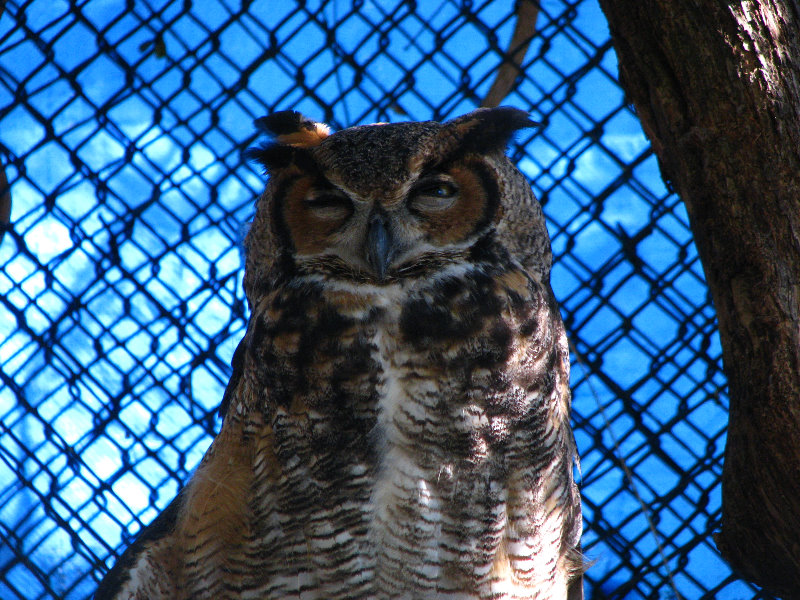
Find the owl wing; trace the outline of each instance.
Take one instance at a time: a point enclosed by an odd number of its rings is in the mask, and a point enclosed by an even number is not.
[[[134,543],[129,546],[103,578],[94,595],[95,600],[129,599],[142,600],[153,600],[157,598],[177,598],[176,582],[181,574],[183,558],[177,555],[184,549],[179,542],[183,537],[178,533],[187,517],[187,497],[192,500],[191,504],[195,504],[198,496],[196,478],[193,478],[155,519],[141,531]],[[232,375],[224,394],[220,409],[220,416],[224,418],[243,377],[245,368],[246,341],[242,340],[235,351],[232,361]],[[214,464],[223,463],[231,458],[242,460],[242,456],[230,457],[232,453],[210,449],[198,471],[214,470]],[[217,437],[230,440],[231,435],[221,435]],[[217,495],[212,491],[211,496]],[[218,441],[215,446],[221,445]]]
[[[182,493],[179,493],[167,507],[139,535],[133,544],[128,547],[113,567],[103,578],[94,595],[95,600],[130,599],[142,600],[161,597],[166,598],[175,596],[173,589],[164,589],[164,586],[171,586],[169,582],[173,581],[168,563],[158,560],[159,556],[165,555],[177,522],[183,503]]]

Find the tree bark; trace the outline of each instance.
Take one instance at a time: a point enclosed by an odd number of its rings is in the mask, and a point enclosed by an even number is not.
[[[729,381],[730,417],[722,482],[722,524],[715,540],[722,555],[739,575],[784,598],[800,598],[800,4],[793,0],[599,0],[607,16],[619,61],[620,81],[632,101],[659,160],[663,176],[685,201],[698,250],[717,311],[724,366]]]

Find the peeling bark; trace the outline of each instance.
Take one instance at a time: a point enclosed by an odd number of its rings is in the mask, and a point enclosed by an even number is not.
[[[725,371],[729,379],[730,417],[723,474],[722,529],[714,538],[722,555],[741,576],[784,598],[800,598],[800,4],[795,0],[599,0],[609,22],[619,61],[621,83],[632,101],[659,160],[663,176],[684,200],[717,311]]]

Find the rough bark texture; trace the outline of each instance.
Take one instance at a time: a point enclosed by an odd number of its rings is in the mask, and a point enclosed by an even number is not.
[[[609,20],[620,65],[620,80],[635,106],[660,162],[662,173],[686,203],[699,252],[718,313],[724,363],[730,390],[730,419],[723,476],[723,512],[721,530],[715,538],[722,555],[740,575],[785,598],[800,598],[800,5],[796,0],[599,0]]]

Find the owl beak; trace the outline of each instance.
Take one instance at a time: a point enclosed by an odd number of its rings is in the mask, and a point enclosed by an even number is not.
[[[377,276],[380,281],[384,280],[389,265],[393,256],[393,246],[391,237],[384,217],[380,215],[376,214],[371,217],[368,228],[366,248],[367,262]]]

